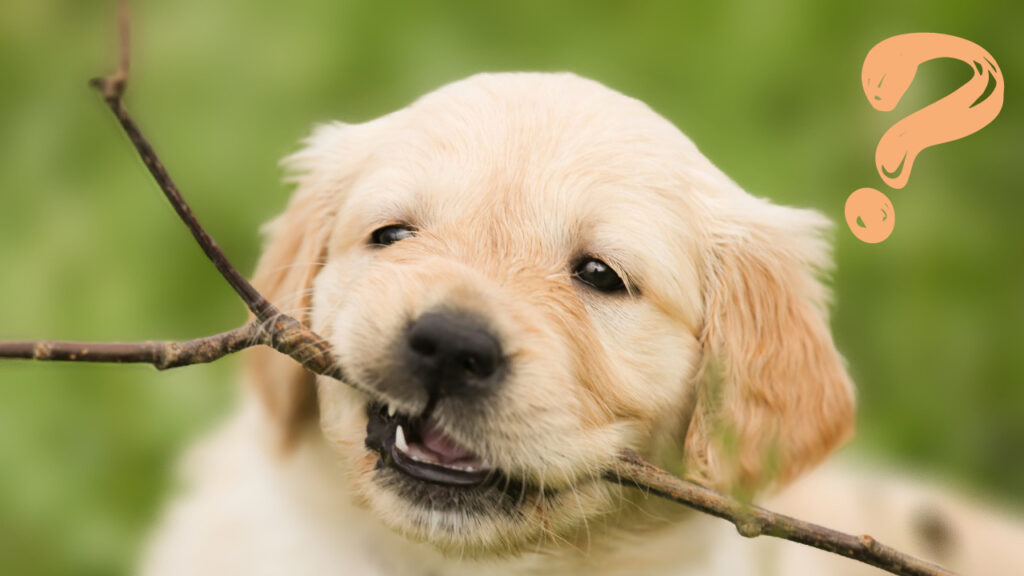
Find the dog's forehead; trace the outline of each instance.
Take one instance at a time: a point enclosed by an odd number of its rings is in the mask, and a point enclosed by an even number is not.
[[[705,168],[703,158],[685,135],[642,103],[589,80],[566,74],[485,74],[449,85],[425,96],[408,108],[385,119],[389,126],[374,146],[373,161],[364,184],[376,190],[355,200],[395,209],[394,220],[412,219],[418,224],[459,221],[460,228],[498,219],[542,231],[552,227],[572,235],[609,225],[618,233],[632,232],[648,236],[685,227],[696,202],[690,175]]]

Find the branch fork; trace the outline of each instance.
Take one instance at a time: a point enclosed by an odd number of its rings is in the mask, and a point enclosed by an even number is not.
[[[291,357],[313,373],[329,376],[352,386],[334,357],[329,343],[263,297],[233,266],[213,239],[200,224],[147,139],[143,135],[123,104],[129,69],[129,15],[127,1],[122,1],[119,12],[119,67],[113,75],[90,80],[119,122],[154,179],[208,258],[237,293],[254,317],[243,326],[227,332],[187,341],[150,341],[130,343],[104,343],[56,341],[0,342],[0,357],[53,361],[151,364],[160,370],[208,362],[253,346],[267,346]],[[899,575],[914,576],[953,576],[949,571],[886,546],[868,535],[854,536],[746,504],[702,486],[676,477],[646,461],[633,452],[625,452],[603,475],[604,479],[625,486],[630,486],[731,522],[743,537],[769,536],[793,541],[841,555]]]

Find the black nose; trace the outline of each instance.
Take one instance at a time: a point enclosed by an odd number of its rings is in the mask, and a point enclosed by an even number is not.
[[[502,354],[498,339],[479,322],[469,317],[452,313],[432,313],[423,314],[409,329],[407,336],[407,348],[406,359],[411,373],[425,386],[432,397],[443,395],[462,395],[489,390],[499,378]]]

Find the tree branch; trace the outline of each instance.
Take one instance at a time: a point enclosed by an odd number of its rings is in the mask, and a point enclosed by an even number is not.
[[[631,451],[622,455],[604,475],[605,479],[622,485],[631,486],[731,522],[742,536],[750,538],[764,535],[792,541],[847,557],[899,575],[912,576],[953,576],[952,572],[884,545],[868,535],[854,536],[740,502],[707,488],[672,475],[644,460]]]
[[[263,323],[259,340],[250,345],[268,345],[291,357],[312,371],[346,381],[340,365],[335,361],[329,344],[292,317],[282,313],[250,284],[248,280],[233,266],[216,242],[201,225],[156,153],[124,105],[123,95],[127,85],[130,60],[130,20],[127,0],[121,0],[119,11],[119,67],[113,75],[91,79],[90,84],[99,90],[154,179],[178,215],[208,258],[243,301],[252,314]],[[198,355],[195,363],[211,361],[216,358],[201,360],[215,341],[227,346],[229,340],[215,340],[220,336],[212,336],[198,341],[155,343],[169,350],[186,350]],[[93,350],[122,350],[129,358],[147,358],[152,354],[154,343],[92,345]],[[94,354],[88,360],[97,361],[143,362],[157,364],[146,360],[103,360],[98,358],[114,358],[109,354],[101,356]],[[180,365],[188,364],[188,353],[178,356]],[[70,360],[70,354],[63,357],[42,358],[38,359]],[[5,357],[4,346],[0,344],[0,357]],[[237,351],[247,346],[224,352],[221,356]],[[204,342],[202,346],[192,344],[196,342]],[[20,343],[22,348],[30,343]]]
[[[268,333],[256,322],[250,322],[240,328],[208,337],[185,341],[150,341],[134,343],[111,343],[48,341],[24,342],[0,342],[0,357],[53,361],[150,364],[160,370],[215,361],[224,356],[252,346],[268,344]]]
[[[275,306],[265,299],[230,263],[219,246],[200,224],[152,147],[124,106],[122,97],[128,81],[130,27],[127,1],[123,0],[120,5],[119,31],[120,35],[120,54],[118,70],[111,76],[94,78],[89,82],[102,93],[105,101],[116,117],[151,174],[182,221],[187,227],[208,258],[241,298],[256,317],[265,321],[279,314]]]
[[[129,65],[129,20],[127,2],[121,1],[119,16],[120,42],[119,68],[109,77],[92,79],[91,84],[99,90],[167,199],[207,256],[244,302],[256,319],[235,330],[189,341],[151,341],[136,343],[101,343],[48,341],[28,342],[0,342],[0,357],[56,361],[130,363],[150,363],[159,370],[214,361],[224,356],[252,346],[267,345],[291,357],[311,371],[353,385],[335,359],[329,344],[294,318],[281,312],[258,292],[233,266],[213,239],[200,224],[150,144],[125,108],[122,98],[127,85]],[[950,572],[881,544],[869,536],[853,536],[739,502],[709,489],[673,476],[630,452],[623,455],[604,475],[605,479],[626,486],[634,486],[647,492],[732,522],[744,537],[765,535],[793,541],[848,557],[899,575],[912,576],[950,576]]]

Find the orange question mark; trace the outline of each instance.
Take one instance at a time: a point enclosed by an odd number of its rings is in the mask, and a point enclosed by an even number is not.
[[[906,185],[916,157],[925,148],[959,139],[974,133],[993,121],[1001,110],[1004,90],[1002,74],[994,59],[986,50],[974,43],[959,37],[934,33],[912,33],[891,37],[875,45],[867,55],[862,70],[862,81],[865,94],[874,108],[881,111],[890,111],[895,107],[912,83],[919,65],[934,58],[952,58],[960,60],[971,66],[974,76],[954,92],[896,123],[882,137],[876,150],[876,167],[884,182],[891,188],[900,189]],[[861,188],[847,197],[845,215],[848,226],[856,237],[867,243],[879,243],[888,238],[894,228],[895,216],[892,203],[886,195],[872,188]]]

